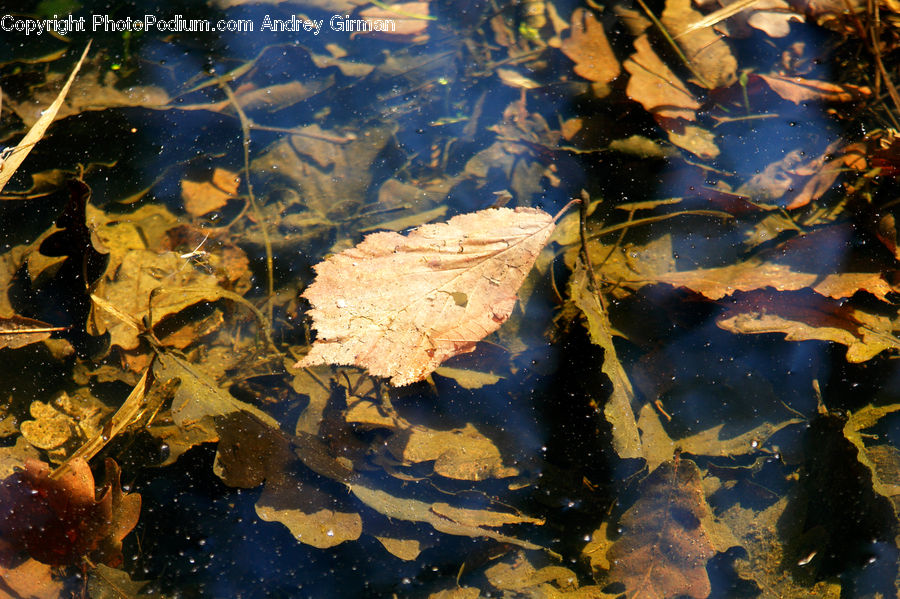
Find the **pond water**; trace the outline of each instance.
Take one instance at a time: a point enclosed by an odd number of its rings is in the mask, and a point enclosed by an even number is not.
[[[0,597],[886,597],[898,593],[897,509],[900,496],[896,196],[898,103],[893,85],[896,5],[769,1],[726,13],[718,4],[554,2],[290,2],[124,3],[46,1],[0,6],[0,137],[5,145],[0,228],[4,248],[0,302]]]

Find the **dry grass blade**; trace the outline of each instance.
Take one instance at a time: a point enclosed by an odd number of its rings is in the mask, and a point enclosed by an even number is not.
[[[6,184],[30,152],[32,147],[40,140],[55,118],[64,101],[73,81],[90,49],[90,41],[85,48],[79,60],[73,69],[66,82],[56,98],[18,144],[0,169],[0,192]]]

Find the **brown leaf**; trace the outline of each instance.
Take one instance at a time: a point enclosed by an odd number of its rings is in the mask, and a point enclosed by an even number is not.
[[[799,77],[790,77],[779,75],[761,75],[754,75],[765,83],[777,94],[783,98],[796,104],[811,101],[838,102],[849,102],[855,100],[862,99],[871,95],[871,90],[866,87],[861,87],[849,84],[841,85],[825,81],[812,80]]]
[[[700,104],[682,82],[657,55],[650,45],[649,38],[644,34],[634,41],[635,52],[624,63],[625,69],[631,74],[626,91],[629,97],[638,102],[648,111],[657,116],[668,118],[679,118],[693,122],[696,118],[695,110],[700,109]]]
[[[421,542],[416,539],[405,539],[383,536],[374,537],[393,555],[405,561],[411,561],[416,559],[419,555],[422,549]]]
[[[49,338],[51,332],[65,330],[65,327],[53,327],[45,322],[14,315],[8,318],[0,318],[0,349],[5,348],[17,349]]]
[[[850,297],[860,290],[866,291],[883,301],[887,301],[886,295],[894,291],[879,272],[827,274],[798,272],[789,265],[752,259],[722,267],[668,273],[659,275],[657,280],[675,286],[686,287],[710,299],[717,300],[741,291],[750,291],[769,287],[778,291],[795,291],[808,288],[823,296],[837,299]]]
[[[553,218],[542,210],[526,208],[511,209],[501,208],[460,215],[445,223],[422,226],[406,236],[390,232],[371,234],[355,247],[316,265],[317,280],[302,294],[314,306],[310,313],[318,336],[309,354],[294,366],[303,367],[326,363],[355,365],[367,368],[372,375],[390,377],[393,385],[403,386],[423,379],[447,358],[474,350],[475,343],[498,328],[511,315],[518,289],[554,228]]]
[[[683,595],[699,599],[704,599],[710,595],[711,589],[705,563],[717,553],[705,523],[713,518],[702,489],[699,468],[690,460],[681,460],[675,463],[668,462],[661,465],[642,482],[641,497],[621,517],[622,536],[614,542],[606,555],[611,566],[609,579],[625,584],[628,596],[652,599],[663,599]]]
[[[758,291],[746,294],[717,319],[717,326],[734,333],[784,333],[789,341],[818,340],[836,342],[847,346],[846,360],[853,363],[863,362],[888,349],[900,349],[900,341],[893,334],[894,326],[889,318],[855,309],[832,300],[808,294],[788,293],[773,294]]]
[[[697,79],[698,84],[709,89],[714,89],[728,87],[736,81],[737,62],[725,38],[719,35],[710,28],[706,28],[683,34],[689,25],[702,17],[701,13],[693,9],[690,0],[667,0],[660,20],[682,49],[688,61],[688,65]]]
[[[561,51],[575,63],[574,72],[591,81],[607,84],[614,80],[620,74],[621,70],[619,63],[614,54],[605,34],[603,27],[592,13],[582,8],[577,8],[572,15],[572,26],[571,35],[562,42]]]
[[[395,436],[388,443],[389,450],[399,459],[415,463],[434,460],[434,473],[450,478],[475,481],[490,478],[503,478],[518,475],[518,469],[503,466],[500,452],[490,439],[484,436],[471,424],[467,424],[465,428],[446,431],[438,431],[419,426],[412,426],[407,433]]]
[[[226,205],[228,201],[236,196],[240,180],[237,174],[217,167],[213,172],[211,180],[198,182],[185,179],[181,181],[182,189],[182,198],[186,212],[194,216],[200,216],[219,209]]]
[[[368,7],[359,13],[359,18],[370,21],[381,20],[386,20],[393,23],[393,28],[381,32],[374,28],[367,35],[391,41],[420,43],[427,41],[429,37],[427,33],[428,26],[431,21],[429,2],[415,1],[417,2],[401,2]]]
[[[65,583],[61,580],[55,580],[52,575],[52,566],[33,559],[29,559],[13,568],[7,568],[0,564],[0,579],[2,583],[0,587],[0,599],[18,599],[27,597],[29,599],[57,599],[64,596]]]
[[[87,462],[78,458],[70,463],[68,469],[57,478],[50,477],[50,467],[42,462],[28,460],[24,471],[15,473],[0,483],[0,505],[7,506],[0,518],[0,535],[17,551],[26,552],[36,560],[53,565],[73,564],[86,554],[101,548],[104,559],[117,561],[122,539],[136,524],[140,507],[140,495],[123,495],[118,484],[118,469],[111,460],[107,461],[109,482],[99,499],[95,499],[94,479]]]

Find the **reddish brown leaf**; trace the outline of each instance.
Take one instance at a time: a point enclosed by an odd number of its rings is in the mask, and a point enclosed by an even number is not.
[[[400,386],[422,380],[447,358],[474,350],[475,343],[501,326],[507,320],[516,302],[516,293],[554,228],[553,218],[542,210],[527,208],[510,209],[500,208],[459,215],[445,223],[422,226],[406,236],[390,232],[372,234],[354,248],[343,251],[316,266],[317,280],[302,294],[314,306],[310,313],[318,336],[309,354],[294,366],[303,367],[326,363],[355,365],[367,368],[373,375],[390,377],[393,384]]]
[[[99,498],[95,498],[94,480],[90,468],[85,460],[78,458],[70,462],[58,477],[50,477],[50,467],[44,462],[28,459],[25,469],[13,474],[0,483],[0,504],[4,508],[0,516],[0,535],[14,551],[27,553],[36,560],[53,565],[75,564],[82,556],[99,549],[103,560],[115,562],[120,561],[121,541],[136,524],[140,508],[140,495],[123,495],[118,481],[119,471],[111,460],[107,461],[109,483]]]
[[[653,599],[686,596],[702,599],[710,595],[711,589],[706,570],[706,563],[716,552],[710,532],[706,530],[706,524],[713,517],[702,490],[699,469],[692,461],[682,460],[674,464],[669,462],[660,465],[643,483],[640,498],[621,518],[622,536],[614,542],[606,554],[610,565],[609,579],[625,584],[627,591],[626,596]]]
[[[575,63],[574,72],[588,80],[606,84],[614,80],[621,72],[620,66],[607,39],[603,28],[594,15],[582,8],[577,8],[572,15],[572,35],[562,42],[561,51]]]
[[[684,84],[654,52],[646,35],[643,35],[634,41],[635,53],[624,62],[624,67],[631,75],[626,90],[629,97],[643,105],[645,109],[657,116],[668,118],[679,118],[691,121],[696,119],[695,111],[701,106]]]
[[[872,91],[866,87],[860,87],[848,84],[841,85],[825,81],[811,80],[799,77],[790,77],[778,75],[755,75],[764,82],[777,94],[783,98],[796,104],[808,101],[848,102],[857,99],[870,96]]]

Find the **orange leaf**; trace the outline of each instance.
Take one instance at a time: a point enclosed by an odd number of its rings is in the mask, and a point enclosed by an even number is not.
[[[789,77],[777,75],[755,75],[764,82],[777,94],[783,98],[796,104],[809,101],[847,102],[871,95],[871,91],[866,87],[860,87],[848,84],[842,85],[824,81],[811,80],[798,77]]]
[[[603,83],[608,83],[615,79],[621,72],[620,66],[608,41],[602,26],[591,12],[578,7],[572,15],[572,31],[571,36],[564,40],[561,47],[562,52],[575,63],[574,72],[588,80]]]
[[[651,47],[647,35],[643,35],[635,40],[634,45],[636,52],[624,62],[625,69],[631,74],[626,91],[629,97],[643,105],[645,109],[657,116],[668,118],[679,118],[691,121],[696,120],[695,111],[700,105],[684,84],[657,55]]]
[[[474,350],[475,343],[501,326],[510,315],[517,299],[515,295],[554,228],[553,218],[542,210],[527,208],[500,208],[459,215],[445,223],[425,225],[404,236],[389,231],[369,235],[359,245],[329,258],[316,266],[317,280],[302,294],[314,306],[310,313],[318,336],[309,354],[294,366],[303,367],[327,363],[362,366],[377,376],[389,377],[397,387],[422,380],[447,358]]]

